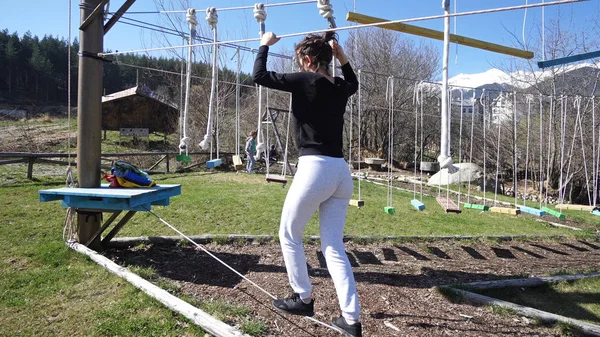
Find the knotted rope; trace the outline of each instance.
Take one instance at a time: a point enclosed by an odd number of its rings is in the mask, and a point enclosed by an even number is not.
[[[190,30],[195,30],[197,23],[198,25],[196,14],[196,10],[193,8],[189,8],[186,13],[186,21],[188,22]]]
[[[254,6],[253,12],[254,14],[254,18],[258,21],[256,22],[262,23],[266,21],[267,14],[264,9],[264,4],[260,3],[256,3]]]
[[[218,16],[217,11],[215,7],[208,7],[206,11],[206,20],[213,30],[215,29],[218,22]]]
[[[323,18],[328,19],[332,18],[334,13],[332,5],[330,4],[330,0],[318,0],[317,3],[317,8],[319,9],[319,13]]]

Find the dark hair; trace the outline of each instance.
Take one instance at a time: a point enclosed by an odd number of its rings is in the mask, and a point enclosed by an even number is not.
[[[316,65],[318,69],[323,69],[327,71],[333,57],[332,47],[328,44],[330,40],[337,39],[337,34],[332,31],[327,31],[324,35],[310,34],[307,36],[299,43],[295,47],[295,51],[298,61],[306,56],[310,58],[312,63]]]

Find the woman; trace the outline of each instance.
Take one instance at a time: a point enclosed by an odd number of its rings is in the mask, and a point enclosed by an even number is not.
[[[314,315],[314,303],[302,241],[305,226],[314,213],[319,209],[321,248],[326,260],[328,269],[335,286],[342,315],[333,320],[333,325],[348,337],[362,336],[362,327],[359,321],[359,303],[353,273],[344,249],[343,234],[347,208],[354,189],[348,166],[343,157],[343,146],[342,135],[347,99],[358,90],[358,81],[341,47],[330,31],[323,36],[309,35],[294,48],[301,69],[300,73],[279,73],[267,71],[266,64],[269,47],[279,41],[275,34],[268,32],[263,35],[254,66],[253,77],[256,84],[292,93],[292,109],[296,141],[299,148],[298,168],[283,207],[280,225],[279,236],[289,281],[294,293],[291,297],[274,300],[273,304],[277,310],[292,314],[310,316]],[[332,77],[328,71],[333,55],[339,60],[344,78]]]

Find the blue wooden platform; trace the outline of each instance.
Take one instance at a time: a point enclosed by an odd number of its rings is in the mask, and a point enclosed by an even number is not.
[[[163,185],[159,185],[149,188],[109,188],[108,184],[104,184],[99,188],[62,188],[43,190],[38,191],[42,202],[61,200],[64,207],[69,207],[83,209],[90,209],[102,211],[146,211],[150,210],[152,205],[166,206],[170,204],[170,197],[176,196],[181,194],[181,185],[177,184]]]
[[[542,216],[546,215],[546,211],[530,207],[526,206],[517,206],[521,211],[527,213],[538,216]]]

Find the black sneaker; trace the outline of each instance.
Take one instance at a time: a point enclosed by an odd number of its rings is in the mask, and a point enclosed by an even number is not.
[[[343,317],[344,316],[339,316],[341,317],[334,318],[332,322],[333,326],[346,337],[362,337],[362,327],[361,322],[349,325]]]
[[[314,299],[312,299],[310,303],[307,304],[302,301],[298,293],[292,293],[291,297],[273,300],[273,305],[275,309],[281,312],[295,315],[308,316],[314,316]]]

